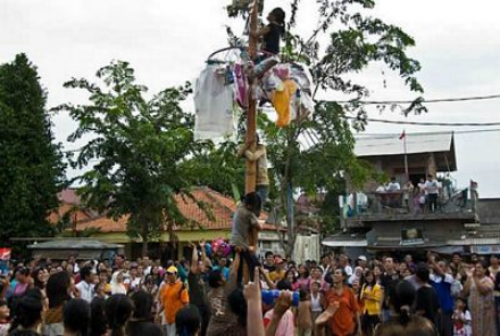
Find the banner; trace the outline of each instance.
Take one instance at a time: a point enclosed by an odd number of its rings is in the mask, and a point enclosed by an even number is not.
[[[411,229],[402,229],[401,232],[401,245],[405,246],[412,245],[417,245],[424,244],[425,242],[423,231],[422,229],[413,228]]]

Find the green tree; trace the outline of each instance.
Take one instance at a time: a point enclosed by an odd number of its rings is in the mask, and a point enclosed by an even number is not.
[[[303,36],[296,31],[296,19],[301,6],[306,3],[299,0],[289,0],[291,13],[282,53],[284,60],[304,63],[308,67],[314,82],[312,93],[313,99],[320,90],[345,94],[350,97],[349,102],[341,104],[337,102],[316,100],[315,111],[311,117],[301,122],[296,122],[283,129],[279,129],[262,114],[260,114],[259,127],[264,131],[269,161],[272,166],[271,173],[275,182],[272,187],[277,198],[275,202],[278,216],[286,220],[288,242],[282,241],[282,245],[287,255],[292,255],[297,232],[294,220],[293,201],[288,194],[298,188],[310,194],[321,192],[332,194],[340,194],[338,179],[348,178],[352,185],[359,186],[374,173],[368,165],[356,159],[354,152],[355,141],[352,129],[363,130],[366,123],[367,112],[361,100],[369,95],[370,89],[349,79],[350,74],[363,72],[372,63],[384,64],[389,69],[398,73],[410,90],[420,94],[424,91],[415,76],[420,69],[420,64],[406,54],[407,49],[415,45],[415,41],[399,27],[385,23],[379,19],[371,16],[369,11],[375,7],[375,0],[319,0],[313,3],[319,13],[317,28],[308,36]],[[422,97],[418,97],[408,106],[390,106],[391,109],[400,109],[403,114],[426,112]],[[241,40],[229,29],[229,42],[235,45],[241,44]],[[321,34],[328,36],[327,44],[321,46],[318,39]],[[229,16],[247,15],[238,11],[230,10]],[[348,115],[357,116],[352,124],[346,119]],[[329,219],[330,227],[338,222]],[[382,111],[387,107],[382,105],[378,107]]]
[[[53,235],[53,229],[47,220],[50,212],[58,207],[57,193],[61,190],[64,184],[64,168],[60,146],[54,142],[49,115],[45,107],[46,101],[46,92],[41,86],[36,67],[32,64],[24,54],[18,54],[14,61],[0,66],[0,241],[5,245],[9,245],[9,237],[36,237]]]
[[[73,167],[88,170],[77,178],[83,185],[80,191],[87,206],[106,212],[108,216],[116,219],[122,216],[128,216],[128,234],[132,237],[142,237],[144,255],[148,254],[148,242],[159,235],[160,231],[168,230],[173,240],[173,224],[182,225],[187,221],[179,210],[175,195],[189,197],[205,210],[206,206],[192,197],[190,189],[196,176],[200,173],[195,165],[180,169],[181,163],[203,151],[206,144],[194,141],[193,132],[194,120],[193,115],[185,113],[180,105],[191,91],[190,86],[166,89],[148,100],[144,97],[147,90],[145,86],[136,84],[134,72],[128,63],[119,61],[102,68],[96,73],[101,84],[93,84],[84,79],[71,79],[64,87],[82,89],[89,93],[89,103],[84,105],[65,104],[57,107],[55,111],[68,111],[71,117],[78,122],[78,127],[68,140],[74,142],[83,137],[91,138],[75,158],[70,159]]]

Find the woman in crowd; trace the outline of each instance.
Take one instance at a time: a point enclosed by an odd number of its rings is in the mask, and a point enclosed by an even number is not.
[[[373,271],[369,270],[365,275],[365,282],[361,290],[360,299],[362,303],[363,308],[362,323],[362,329],[365,335],[369,336],[373,335],[373,331],[376,326],[380,321],[379,317],[381,313],[381,309],[382,291],[380,285],[376,283],[375,277]]]
[[[411,313],[411,307],[415,301],[416,297],[416,291],[413,285],[407,281],[404,281],[399,283],[396,287],[395,293],[390,297],[390,306],[393,318],[389,321],[379,324],[375,331],[375,336],[394,336],[398,335],[417,336],[438,336],[438,333],[432,322],[420,316],[413,316]]]
[[[88,302],[82,299],[73,299],[64,304],[64,336],[87,336],[91,325],[91,310],[90,306]]]
[[[33,281],[34,288],[38,288],[41,292],[42,298],[42,302],[44,307],[44,311],[48,309],[48,301],[46,293],[46,288],[47,282],[49,278],[49,273],[47,269],[43,267],[36,267],[31,273],[31,277]]]
[[[110,281],[111,289],[111,293],[112,295],[119,294],[126,294],[127,292],[126,286],[124,284],[124,274],[120,271],[115,271],[112,276],[111,283]]]
[[[332,274],[328,274],[325,279],[331,286],[325,296],[327,306],[335,305],[337,308],[335,314],[331,317],[327,323],[333,333],[339,336],[348,336],[356,333],[361,334],[361,326],[358,302],[357,301],[354,293],[346,284],[347,274],[343,268],[337,268]]]
[[[71,289],[71,278],[67,272],[59,272],[49,277],[46,288],[48,301],[49,305],[48,306],[49,310],[46,312],[43,330],[43,336],[58,336],[63,335],[64,331],[63,318],[63,307],[66,302],[71,299],[70,293]]]
[[[494,284],[490,277],[486,263],[482,261],[475,263],[473,272],[468,272],[466,281],[463,292],[464,296],[469,298],[469,306],[472,317],[472,325],[473,335],[490,336],[496,336],[497,334],[496,328],[495,311],[494,298],[493,296]]]
[[[375,265],[373,268],[373,273],[375,278],[375,282],[380,285],[381,283],[381,278],[384,272],[384,269],[379,265]]]
[[[29,269],[23,266],[19,266],[15,271],[15,277],[16,283],[14,288],[13,295],[19,297],[25,294],[25,293],[30,287],[31,278],[29,276]]]
[[[298,277],[293,285],[293,290],[296,291],[301,289],[304,290],[309,291],[311,279],[310,278],[309,270],[306,265],[301,264],[298,271],[299,277]]]

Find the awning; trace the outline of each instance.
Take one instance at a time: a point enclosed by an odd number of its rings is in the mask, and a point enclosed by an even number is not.
[[[471,253],[474,253],[482,255],[499,254],[500,254],[500,245],[496,244],[498,245],[480,245],[472,246],[470,247]]]
[[[322,240],[322,245],[330,247],[367,247],[368,243],[366,239],[349,239],[351,240],[342,239],[328,238],[323,241]]]

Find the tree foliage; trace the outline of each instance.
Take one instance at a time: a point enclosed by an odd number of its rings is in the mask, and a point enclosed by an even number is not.
[[[73,79],[64,85],[68,88],[82,89],[89,93],[89,103],[80,105],[65,104],[58,107],[56,111],[68,111],[71,117],[78,122],[78,127],[68,140],[74,142],[86,136],[92,138],[71,161],[72,167],[89,170],[77,178],[83,185],[80,191],[86,204],[90,207],[106,212],[108,216],[116,219],[122,216],[128,216],[128,232],[131,237],[142,237],[144,255],[146,255],[149,240],[157,236],[163,230],[167,229],[171,233],[174,224],[181,225],[187,221],[180,211],[175,196],[189,197],[204,209],[205,205],[193,198],[189,190],[200,173],[195,165],[187,166],[183,164],[190,157],[198,156],[207,144],[194,141],[193,135],[194,115],[185,113],[180,105],[192,91],[189,84],[181,87],[169,88],[155,95],[149,100],[145,98],[147,88],[136,83],[134,71],[126,62],[118,61],[102,68],[97,73],[100,84],[94,84],[84,79]]]
[[[54,142],[49,115],[45,107],[46,101],[46,93],[39,82],[40,78],[35,67],[24,54],[18,54],[14,61],[0,66],[0,241],[5,245],[9,245],[9,237],[34,237],[52,235],[53,231],[48,221],[49,213],[58,207],[57,193],[61,190],[64,184],[64,168],[60,146]]]

